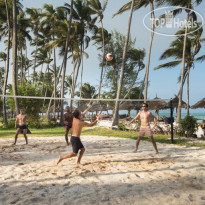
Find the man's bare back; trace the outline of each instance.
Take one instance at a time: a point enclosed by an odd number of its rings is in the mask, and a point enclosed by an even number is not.
[[[73,120],[71,131],[72,135],[71,138],[71,142],[73,150],[73,152],[69,154],[59,158],[58,162],[56,163],[58,164],[63,160],[67,158],[69,158],[77,156],[79,149],[80,151],[79,156],[77,162],[78,166],[79,165],[84,152],[85,152],[85,149],[82,143],[80,138],[81,132],[83,127],[90,127],[95,125],[96,123],[97,125],[97,121],[100,117],[99,115],[97,119],[97,120],[91,123],[87,123],[83,121],[79,120],[81,119],[81,115],[80,111],[76,110],[75,110],[73,114],[74,117]]]
[[[74,117],[73,120],[73,122],[71,130],[72,136],[79,137],[80,137],[81,132],[83,127],[90,127],[96,124],[97,122],[97,120],[92,123],[87,123],[83,121],[81,121],[81,120]]]

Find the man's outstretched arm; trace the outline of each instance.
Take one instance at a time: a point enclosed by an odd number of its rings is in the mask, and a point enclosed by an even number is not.
[[[140,114],[138,113],[135,118],[131,120],[128,124],[129,125],[135,121],[135,120],[139,118]]]

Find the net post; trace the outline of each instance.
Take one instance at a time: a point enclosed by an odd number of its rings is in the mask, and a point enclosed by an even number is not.
[[[171,143],[173,144],[174,143],[173,134],[173,104],[172,99],[171,97],[170,104],[170,111],[171,125]]]

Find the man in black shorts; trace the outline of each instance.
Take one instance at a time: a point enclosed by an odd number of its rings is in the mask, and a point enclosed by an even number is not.
[[[63,160],[67,158],[71,158],[72,157],[77,156],[79,150],[80,150],[79,157],[78,155],[77,165],[80,165],[80,162],[83,155],[85,151],[85,149],[80,139],[80,135],[83,127],[90,127],[96,125],[97,122],[100,117],[99,115],[95,121],[91,123],[87,123],[83,121],[81,121],[81,114],[79,110],[75,110],[73,113],[73,121],[71,131],[72,135],[71,138],[71,143],[73,148],[73,152],[69,154],[59,158],[58,162],[56,163],[58,164]]]
[[[15,136],[15,143],[14,141],[13,145],[16,145],[17,139],[18,138],[18,134],[19,134],[21,130],[23,130],[23,134],[27,145],[28,143],[28,139],[26,135],[27,133],[27,128],[28,130],[26,123],[28,121],[28,117],[27,114],[24,113],[24,108],[20,108],[20,113],[21,114],[17,115],[15,123],[15,128],[17,128]],[[17,126],[17,121],[19,124],[18,129]]]

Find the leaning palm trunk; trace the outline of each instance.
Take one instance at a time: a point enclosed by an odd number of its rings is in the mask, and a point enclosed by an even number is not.
[[[56,86],[59,82],[59,81],[61,74],[63,65],[62,64],[60,71],[56,80]],[[46,114],[48,116],[51,105],[52,101],[52,100],[51,98],[49,102],[49,103]],[[54,90],[51,97],[52,99],[54,97]],[[59,104],[58,107],[59,109]]]
[[[6,95],[6,89],[8,77],[9,70],[9,66],[10,50],[10,22],[9,15],[8,4],[7,0],[5,0],[6,11],[7,17],[8,34],[8,41],[7,54],[6,69],[5,75],[4,78],[3,95]],[[3,97],[3,123],[6,125],[8,125],[7,117],[6,104],[6,99],[7,98]]]
[[[21,84],[23,84],[23,52],[21,47]]]
[[[74,59],[74,55],[72,50],[72,54],[73,68],[73,72],[72,83],[70,91],[71,89],[70,94],[71,96],[70,105],[71,112],[73,109],[72,108],[73,102],[72,97],[73,99],[73,93],[72,95],[73,91],[72,90],[73,88],[75,76],[75,69],[77,64],[77,60],[75,63]]]
[[[104,40],[105,42],[104,37],[104,33],[102,19],[99,21],[101,22],[102,30],[102,40],[103,40],[102,44],[103,48],[103,52],[102,57],[103,57],[102,62],[101,75],[99,88],[98,95],[98,100],[100,98],[100,94],[102,81],[103,79],[102,80],[103,77],[104,63],[105,50],[104,47],[105,46],[104,43],[105,45]]]
[[[74,0],[71,0],[70,12],[70,16],[69,23],[68,32],[66,41],[65,52],[63,60],[63,70],[61,84],[61,90],[60,95],[61,93],[61,98],[64,98],[64,87],[65,75],[66,71],[67,57],[69,43],[70,39],[70,35],[71,25],[72,20],[73,4]],[[64,100],[61,100],[61,118],[60,123],[62,126],[63,122],[63,110]]]
[[[133,87],[134,86],[138,76],[139,72],[139,69],[138,72],[137,72],[134,80],[133,81],[133,82],[130,87],[127,93],[124,97],[123,99],[126,99],[127,97],[127,95],[128,97]],[[121,105],[123,102],[120,103],[120,104]]]
[[[132,4],[131,6],[129,20],[128,25],[126,38],[123,54],[121,70],[119,83],[118,86],[117,97],[115,106],[114,115],[112,126],[114,126],[118,125],[119,111],[119,100],[121,92],[122,85],[123,81],[124,71],[125,63],[127,48],[129,40],[129,36],[131,24],[132,15],[133,11],[134,4],[134,0],[132,0]]]
[[[178,109],[177,118],[177,122],[178,124],[181,119],[181,107],[182,103],[183,87],[183,81],[184,75],[185,65],[185,61],[186,45],[187,38],[188,26],[189,15],[189,11],[188,9],[187,14],[186,22],[185,31],[184,39],[183,54],[182,67],[181,76],[181,81],[179,95]]]
[[[80,99],[82,96],[82,88],[83,74],[83,54],[81,57],[82,61],[81,74],[81,81],[80,94]],[[84,50],[84,44],[83,46],[83,52]]]
[[[56,96],[56,60],[55,47],[54,50],[54,99]],[[55,118],[56,106],[56,100],[54,100],[53,113],[53,118]]]
[[[149,51],[148,55],[148,59],[146,67],[146,75],[145,84],[144,97],[144,101],[146,104],[147,98],[148,84],[149,72],[150,60],[152,45],[154,35],[154,31],[155,27],[153,21],[154,23],[155,17],[154,12],[154,8],[153,1],[150,1],[151,16],[153,20],[151,22],[151,28],[152,28],[150,40]]]
[[[34,62],[33,75],[33,84],[35,81],[35,72],[37,59],[37,55],[38,41],[38,33],[37,35],[36,43],[35,56]]]
[[[13,64],[13,68],[12,83],[13,95],[15,96],[19,95],[17,93],[17,62],[17,23],[16,0],[13,0],[13,30],[12,47],[12,52]],[[16,112],[16,114],[19,114],[19,102],[18,98],[15,97],[14,100]]]
[[[188,65],[187,78],[187,115],[189,115],[189,78],[190,72],[190,68]]]
[[[82,46],[81,44],[81,49],[79,58],[78,63],[78,65],[75,77],[74,82],[72,88],[72,97],[71,98],[75,97],[74,96],[76,85],[78,76],[79,70],[81,64],[82,50]]]

